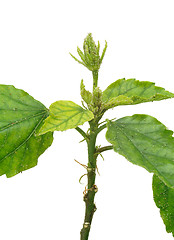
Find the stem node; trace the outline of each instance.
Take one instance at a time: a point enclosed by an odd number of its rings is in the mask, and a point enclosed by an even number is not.
[[[90,228],[90,224],[91,225],[89,222],[85,222],[83,225],[84,228]]]

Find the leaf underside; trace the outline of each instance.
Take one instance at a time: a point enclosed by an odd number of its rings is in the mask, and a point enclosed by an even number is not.
[[[170,187],[174,187],[174,139],[172,136],[173,132],[166,129],[166,127],[156,119],[150,116],[146,115],[141,115],[137,114],[129,117],[125,117],[120,119],[113,122],[109,121],[107,125],[108,129],[106,134],[106,138],[113,146],[115,151],[124,156],[128,160],[134,164],[144,167],[147,170],[154,173],[158,176]]]
[[[43,104],[33,98],[27,93],[22,90],[17,89],[13,86],[7,85],[0,85],[0,175],[6,174],[7,177],[11,177],[21,172],[37,165],[37,161],[39,156],[50,146],[53,140],[53,137],[51,133],[46,134],[42,136],[38,137],[35,136],[35,132],[42,122],[48,115],[48,111]]]
[[[68,129],[76,128],[78,126],[83,124],[87,121],[89,121],[94,118],[93,114],[91,111],[84,109],[78,105],[71,101],[65,101],[61,100],[51,104],[50,109],[50,116],[47,118],[37,134],[40,135],[45,133],[49,131],[56,131],[54,130],[60,131],[64,131]]]
[[[152,183],[153,189],[153,195],[156,206],[160,209],[160,214],[166,227],[166,231],[169,233],[172,233],[174,237],[174,189],[169,187],[155,175],[153,177],[153,185]]]
[[[132,105],[147,102],[157,101],[174,97],[174,94],[167,91],[163,88],[155,86],[155,83],[146,81],[139,81],[135,79],[127,79],[129,80],[123,79],[119,79],[107,87],[107,88],[103,93],[103,101],[107,104],[109,104],[109,108],[114,107],[120,105]]]

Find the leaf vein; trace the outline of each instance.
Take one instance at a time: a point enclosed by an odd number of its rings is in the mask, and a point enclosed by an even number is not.
[[[38,127],[45,117],[47,115],[43,115],[43,117],[41,119],[30,134],[29,135],[21,144],[12,151],[5,156],[1,159],[0,158],[0,163],[2,161],[11,155],[21,147],[31,138],[35,131]]]

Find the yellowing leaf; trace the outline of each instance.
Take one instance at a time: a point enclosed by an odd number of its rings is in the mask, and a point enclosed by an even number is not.
[[[87,121],[89,121],[94,118],[93,114],[91,111],[84,109],[78,105],[71,101],[65,101],[61,100],[51,104],[50,109],[50,115],[45,121],[43,125],[39,131],[38,134],[39,135],[43,134],[49,131],[56,131],[54,130],[60,131],[64,131],[68,129],[76,128],[78,126],[83,124]]]
[[[88,91],[85,89],[85,86],[82,79],[80,87],[81,92],[81,96],[84,101],[88,104],[92,104],[92,93]]]
[[[116,97],[115,97],[108,101],[109,102],[104,103],[104,108],[105,110],[121,105],[128,105],[133,104],[133,100],[130,100],[132,99],[126,96],[120,95]]]

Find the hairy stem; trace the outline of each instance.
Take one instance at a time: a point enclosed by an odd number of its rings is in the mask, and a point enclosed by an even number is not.
[[[93,216],[94,213],[96,209],[94,202],[95,193],[97,192],[97,188],[95,184],[96,170],[96,160],[97,156],[95,155],[96,149],[96,145],[95,147],[96,141],[98,124],[93,121],[91,121],[90,126],[90,131],[88,145],[88,166],[87,171],[88,183],[88,187],[85,193],[84,194],[84,201],[86,206],[85,217],[83,227],[81,231],[81,240],[88,240],[89,233]]]

